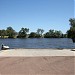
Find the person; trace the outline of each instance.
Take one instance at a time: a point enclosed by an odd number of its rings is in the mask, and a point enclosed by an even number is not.
[[[1,50],[3,50],[3,46],[5,45],[2,44]]]

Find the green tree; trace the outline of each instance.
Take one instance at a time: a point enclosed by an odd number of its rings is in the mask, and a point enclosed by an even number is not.
[[[54,35],[54,30],[50,29],[49,32],[45,33],[44,36],[46,38],[53,38],[55,34]]]
[[[75,18],[70,18],[69,20],[71,27],[75,27]]]
[[[62,32],[61,31],[53,30],[50,29],[49,32],[45,33],[44,36],[46,38],[61,38],[62,36]]]
[[[43,35],[42,35],[44,31],[43,29],[37,29],[37,33],[36,37],[39,38],[39,37],[43,37]]]
[[[50,36],[49,32],[47,32],[44,34],[44,38],[50,38]]]
[[[36,37],[36,33],[35,32],[31,32],[29,35],[29,38],[35,38]]]
[[[6,30],[2,29],[4,30],[0,30],[0,34],[1,38],[5,38],[3,37],[8,35],[7,34]]]
[[[42,28],[41,30],[41,37],[43,37],[43,34],[44,30]]]
[[[67,34],[68,38],[75,38],[75,27],[71,27],[70,30],[67,31]]]
[[[0,31],[0,37],[1,35],[1,29]]]
[[[29,33],[29,29],[25,28],[21,28],[20,32],[19,30],[18,38],[26,38],[27,36],[28,31]]]
[[[54,30],[51,30],[50,28],[49,33],[50,37],[53,38],[55,34],[54,35]]]
[[[75,38],[75,19],[73,18],[72,18],[68,21],[70,22],[70,26],[71,26],[69,30],[67,32],[68,38]]]
[[[62,36],[62,32],[60,31],[55,30],[54,35],[55,33],[55,38],[61,38]]]
[[[9,38],[14,38],[16,35],[16,31],[11,27],[7,27],[6,32],[7,32],[7,36],[9,36]]]

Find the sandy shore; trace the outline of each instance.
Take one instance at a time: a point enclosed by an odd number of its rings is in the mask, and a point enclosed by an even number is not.
[[[39,56],[75,56],[75,51],[72,51],[72,49],[11,49],[7,50],[1,50],[0,52],[0,56],[4,57],[5,55],[5,57],[8,56],[13,56],[11,57],[15,56],[22,57],[20,56],[24,57],[28,57],[32,56],[30,57]]]
[[[0,75],[75,75],[75,51],[71,51],[70,49],[68,50],[66,49],[60,50],[56,49],[58,50],[54,49],[55,50],[51,49],[37,49],[39,50],[35,49],[13,49],[11,50],[4,50],[0,51]]]

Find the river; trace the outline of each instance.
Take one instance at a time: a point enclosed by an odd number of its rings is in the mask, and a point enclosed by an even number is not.
[[[30,38],[24,39],[20,39],[16,38],[18,39],[0,39],[0,48],[3,42],[4,45],[7,45],[11,48],[67,48],[67,49],[71,48],[75,48],[75,44],[73,43],[71,39],[65,38]]]

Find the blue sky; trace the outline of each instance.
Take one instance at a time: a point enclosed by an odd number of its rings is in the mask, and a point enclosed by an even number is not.
[[[6,27],[11,26],[17,31],[19,31],[22,27],[27,28],[31,29],[30,30],[30,32],[36,32],[37,29],[40,28],[45,30],[46,33],[49,29],[60,30],[64,33],[66,33],[66,31],[70,28],[69,21],[67,21],[71,18],[74,18],[74,0],[0,0],[0,29],[6,29]]]

